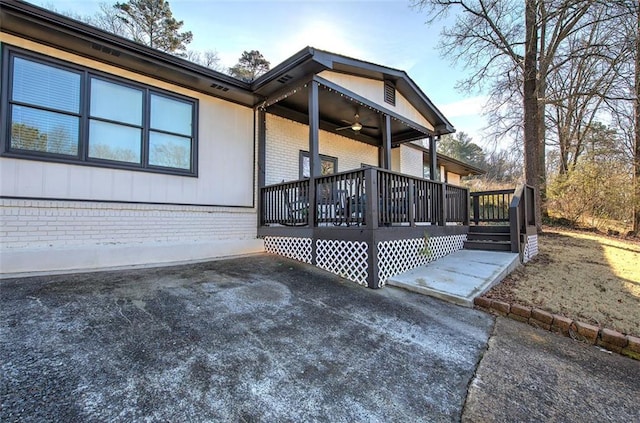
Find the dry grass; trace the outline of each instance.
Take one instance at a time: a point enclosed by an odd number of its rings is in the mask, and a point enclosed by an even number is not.
[[[539,238],[540,253],[534,260],[511,275],[487,294],[489,297],[536,307],[577,320],[593,323],[625,333],[640,336],[640,243],[591,233],[545,228],[545,232]]]

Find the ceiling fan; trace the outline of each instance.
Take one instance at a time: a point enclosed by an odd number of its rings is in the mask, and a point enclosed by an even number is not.
[[[377,129],[379,128],[373,126],[363,125],[360,121],[360,119],[359,114],[356,113],[354,117],[354,121],[352,122],[345,120],[341,120],[344,122],[348,124],[348,126],[347,126],[336,128],[336,131],[339,131],[347,129],[351,129],[356,132],[358,132],[362,129],[364,128],[373,129]]]

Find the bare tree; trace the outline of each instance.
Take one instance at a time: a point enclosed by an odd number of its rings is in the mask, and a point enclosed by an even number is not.
[[[122,20],[118,16],[117,10],[113,6],[106,3],[99,3],[99,10],[95,15],[82,18],[82,20],[90,24],[113,34],[125,37],[127,36],[127,30]]]
[[[614,24],[617,18],[614,14],[592,13],[606,9],[610,3],[599,0],[496,0],[415,0],[412,4],[427,13],[429,23],[450,13],[456,13],[456,24],[443,30],[440,45],[441,53],[456,63],[464,63],[466,68],[472,71],[469,77],[458,83],[458,87],[467,90],[484,89],[489,91],[489,105],[490,123],[497,128],[497,135],[509,134],[524,142],[526,182],[540,188],[541,198],[545,198],[546,140],[545,106],[554,100],[549,95],[550,76],[564,67],[556,59],[567,47],[567,41],[577,33],[587,30],[594,22]],[[570,53],[565,59],[574,60]],[[535,138],[538,144],[537,149],[533,144]],[[533,110],[535,100],[537,111]],[[534,163],[534,155],[539,162]]]
[[[184,55],[185,59],[198,64],[220,72],[221,72],[225,69],[221,64],[217,51],[213,50],[207,50],[202,52],[195,50],[187,50]]]

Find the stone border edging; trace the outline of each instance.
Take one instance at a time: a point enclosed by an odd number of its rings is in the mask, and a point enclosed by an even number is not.
[[[625,335],[617,331],[577,321],[533,307],[524,306],[491,299],[481,296],[474,299],[474,303],[478,308],[550,331],[562,334],[573,339],[603,348],[626,356],[636,360],[640,360],[640,338],[629,335]]]

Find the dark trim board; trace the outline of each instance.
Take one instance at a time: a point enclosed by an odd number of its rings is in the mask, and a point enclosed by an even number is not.
[[[164,202],[149,202],[135,201],[115,200],[93,199],[60,198],[48,197],[37,197],[15,196],[0,196],[0,200],[13,200],[36,201],[49,201],[72,202],[100,203],[115,204],[126,204],[149,205],[181,206],[188,207],[218,207],[254,210],[255,206],[214,204],[204,203],[186,203]]]
[[[341,226],[333,227],[333,226],[310,228],[305,226],[297,227],[275,226],[263,226],[258,228],[258,237],[262,238],[267,236],[290,237],[322,239],[357,241],[365,241],[372,238],[376,241],[387,241],[407,239],[422,238],[426,235],[431,237],[468,234],[470,226],[456,225],[439,226],[435,225],[426,225],[424,226],[405,227],[401,226],[381,227],[374,229],[370,229],[365,226]]]

